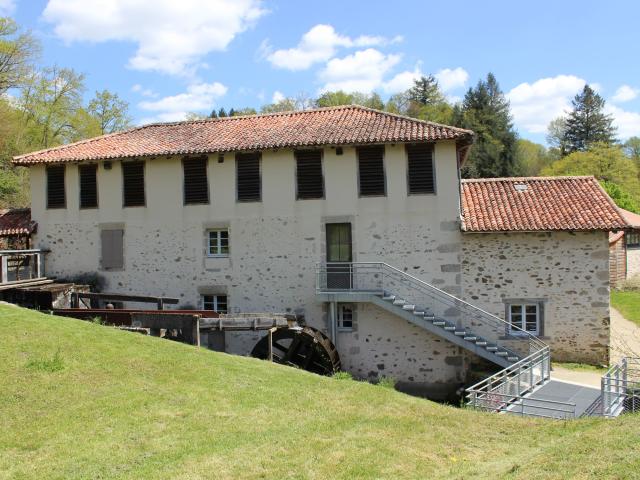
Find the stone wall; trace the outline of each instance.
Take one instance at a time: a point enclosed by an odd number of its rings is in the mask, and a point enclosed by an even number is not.
[[[609,265],[608,234],[604,232],[554,232],[539,233],[464,234],[462,246],[462,286],[465,299],[492,313],[505,318],[505,301],[511,299],[534,299],[544,304],[543,340],[550,345],[554,360],[608,365],[609,331]]]

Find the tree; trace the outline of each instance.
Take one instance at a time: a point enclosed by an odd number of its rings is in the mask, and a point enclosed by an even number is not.
[[[604,113],[603,111],[605,103],[604,99],[592,89],[589,85],[585,85],[582,92],[576,95],[572,102],[573,108],[566,119],[564,139],[568,153],[576,151],[585,151],[589,148],[591,144],[598,142],[609,144],[613,144],[615,140],[616,129],[613,125],[613,117]]]
[[[441,103],[445,101],[444,96],[440,90],[439,85],[436,79],[432,74],[427,76],[422,76],[418,79],[414,80],[414,86],[408,90],[408,98],[412,101],[421,105],[431,105]]]
[[[635,136],[629,138],[623,145],[624,150],[627,155],[635,161],[636,165],[640,168],[640,137]]]
[[[315,101],[315,105],[318,107],[329,107],[345,105],[349,105],[354,103],[354,95],[350,93],[347,93],[341,90],[336,91],[331,91],[325,92],[318,97]]]
[[[95,97],[90,102],[87,109],[88,113],[98,122],[99,126],[100,134],[108,134],[123,130],[131,126],[131,118],[128,113],[129,104],[123,100],[116,94],[112,93],[105,89],[96,93]]]
[[[624,154],[621,146],[602,143],[593,143],[588,151],[576,151],[560,159],[542,170],[543,175],[592,175],[601,181],[610,182],[619,186],[631,196],[636,203],[640,197],[640,182],[638,178],[638,169],[634,162]]]
[[[23,119],[29,143],[32,149],[47,148],[65,143],[77,139],[79,127],[78,118],[78,112],[82,107],[82,93],[84,89],[84,76],[71,69],[51,67],[31,75],[18,100],[19,108],[23,113]]]
[[[600,181],[601,185],[617,206],[626,210],[636,213],[640,213],[640,208],[638,203],[622,186],[610,181]]]
[[[296,104],[294,99],[290,98],[285,98],[275,103],[264,105],[261,108],[261,113],[267,114],[272,113],[284,112],[289,111],[296,111]]]
[[[253,108],[249,107],[245,107],[240,109],[235,109],[232,115],[230,110],[230,116],[237,116],[256,115],[257,111]]]
[[[218,117],[220,118],[227,117],[227,114],[224,108],[220,108],[218,112]]]
[[[563,156],[567,153],[566,136],[566,118],[562,117],[557,117],[551,121],[547,127],[547,131],[546,140],[551,149],[559,156]]]
[[[30,33],[20,32],[18,26],[12,19],[4,17],[0,17],[0,95],[12,88],[17,88],[22,86],[32,70],[34,60],[40,52],[40,45]]]
[[[453,120],[456,125],[473,130],[477,136],[476,141],[466,165],[462,168],[462,175],[467,178],[474,177],[507,177],[519,174],[519,167],[517,163],[517,135],[514,129],[510,112],[510,106],[493,74],[489,73],[486,80],[480,80],[475,88],[470,88],[467,92],[461,105],[454,107]]]
[[[544,168],[553,162],[554,158],[544,146],[525,139],[517,139],[517,165],[519,165],[522,174],[528,176],[538,176],[543,168]]]

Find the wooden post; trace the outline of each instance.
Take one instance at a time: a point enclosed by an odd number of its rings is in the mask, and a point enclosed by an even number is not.
[[[272,328],[268,330],[268,360],[273,363],[273,332],[277,330],[276,328]]]
[[[0,283],[8,282],[8,256],[4,255],[0,255]]]

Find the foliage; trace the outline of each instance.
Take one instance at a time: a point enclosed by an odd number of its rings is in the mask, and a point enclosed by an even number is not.
[[[486,177],[506,177],[520,174],[519,167],[517,163],[517,135],[514,129],[510,112],[510,106],[493,74],[488,73],[486,80],[480,80],[475,88],[470,88],[466,94],[461,106],[456,106],[454,113],[454,123],[459,126],[473,130],[477,136],[476,143],[471,151],[467,164],[463,167],[462,174],[465,178]]]
[[[387,376],[383,376],[378,380],[377,385],[383,388],[395,389],[396,383],[396,381],[391,377]]]
[[[602,180],[600,183],[609,196],[610,196],[617,206],[629,211],[640,214],[640,206],[634,197],[633,197],[622,187],[610,181]]]
[[[414,85],[409,89],[407,93],[410,100],[411,101],[421,105],[431,105],[445,102],[444,96],[440,90],[437,80],[432,74],[427,76],[422,76],[418,79],[414,80]]]
[[[314,102],[314,106],[319,107],[329,107],[347,105],[360,105],[366,107],[380,110],[384,109],[385,106],[379,94],[374,92],[369,94],[358,92],[347,93],[341,90],[337,91],[331,91],[321,94]]]
[[[547,128],[546,140],[550,148],[558,153],[559,156],[563,156],[567,153],[566,134],[566,118],[562,117],[557,117],[550,122]]]
[[[343,371],[338,371],[332,375],[332,378],[339,380],[353,380],[353,376],[349,372]]]
[[[108,134],[123,130],[130,127],[132,120],[128,113],[128,103],[120,98],[117,94],[112,93],[107,90],[97,91],[94,98],[89,103],[87,109],[88,113],[97,121],[100,130],[100,134]]]
[[[613,125],[613,117],[603,112],[605,102],[603,98],[592,89],[589,85],[585,85],[582,92],[576,95],[572,102],[573,109],[565,120],[564,141],[567,153],[588,150],[593,143],[602,143],[611,144],[615,142],[616,129]]]
[[[9,89],[21,87],[32,71],[33,67],[33,62],[38,55],[40,50],[40,45],[30,33],[26,32],[21,32],[17,24],[11,19],[7,17],[0,17],[0,95],[6,93]]]
[[[554,421],[487,414],[446,406],[362,382],[337,381],[284,366],[94,325],[88,322],[0,305],[3,333],[0,361],[2,434],[0,440],[0,476],[8,478],[223,478],[475,478],[551,479],[556,478],[637,478],[639,415],[625,415],[616,420],[594,419]],[[51,376],[24,367],[27,358],[48,357],[58,348],[64,353],[64,369]]]
[[[518,139],[516,152],[517,158],[516,163],[519,167],[522,175],[531,176],[538,176],[543,169],[549,165],[556,159],[554,155],[542,145],[536,143],[525,139]]]
[[[633,159],[637,166],[640,168],[640,137],[634,136],[628,139],[623,145],[624,150],[627,155],[628,156]]]
[[[29,361],[26,365],[28,369],[37,371],[53,373],[64,369],[64,361],[59,348],[54,355],[50,358],[43,358],[33,359]]]
[[[598,180],[614,183],[627,193],[636,201],[640,198],[640,183],[638,179],[638,169],[633,161],[626,156],[620,146],[596,143],[591,145],[589,151],[576,151],[564,157],[543,169],[542,174],[551,176],[558,175],[594,175]]]

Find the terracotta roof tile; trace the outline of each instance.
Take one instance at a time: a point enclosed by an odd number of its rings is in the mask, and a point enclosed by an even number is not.
[[[473,132],[358,106],[352,105],[303,111],[168,123],[152,124],[117,133],[14,157],[14,164],[19,165],[148,156],[194,154],[292,147],[400,142],[422,142],[451,139],[470,144],[473,139]]]
[[[616,230],[630,226],[613,202],[594,177],[540,177],[518,178],[472,179],[462,181],[462,230],[468,232],[541,231],[564,230]]]
[[[29,208],[22,209],[0,210],[0,236],[30,235],[31,233],[35,232],[37,226],[36,222],[31,220],[31,213]]]

